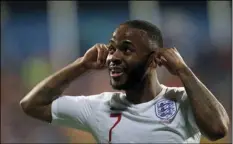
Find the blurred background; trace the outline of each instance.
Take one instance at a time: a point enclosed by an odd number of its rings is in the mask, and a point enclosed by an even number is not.
[[[207,87],[214,93],[219,101],[223,104],[232,119],[231,99],[232,79],[232,50],[231,35],[232,5],[231,1],[210,1],[184,2],[132,1],[106,2],[82,1],[78,2],[74,1],[42,1],[38,2],[22,1],[1,1],[1,143],[66,143],[70,142],[75,143],[90,143],[95,141],[91,135],[84,132],[61,127],[55,127],[26,116],[19,107],[19,102],[38,82],[81,56],[92,46],[96,43],[107,43],[116,27],[121,23],[130,19],[141,19],[149,21],[157,25],[161,30],[163,34],[165,47],[169,47],[176,46],[186,62]],[[106,71],[99,71],[88,74],[73,82],[64,94],[75,95],[87,95],[99,93],[106,91],[112,91]],[[179,79],[169,74],[165,68],[158,68],[160,82],[168,86],[182,86]],[[220,143],[230,143],[232,138],[231,128],[228,136],[218,141]],[[211,143],[207,139],[202,138],[201,143]]]

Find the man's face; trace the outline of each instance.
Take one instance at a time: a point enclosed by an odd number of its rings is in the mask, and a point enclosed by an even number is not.
[[[125,25],[121,25],[113,34],[113,36],[110,41],[109,48],[109,53],[107,59],[108,69],[109,67],[110,82],[113,88],[119,90],[127,90],[140,83],[144,75],[147,68],[148,57],[151,52],[149,48],[149,39],[145,31],[140,30],[135,28],[131,28]]]

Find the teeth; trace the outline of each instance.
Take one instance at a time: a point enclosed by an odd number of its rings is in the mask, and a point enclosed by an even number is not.
[[[111,67],[113,68],[110,68],[111,73],[120,73],[124,71],[122,68],[115,67]]]
[[[123,71],[121,70],[112,70],[112,73],[121,73]]]

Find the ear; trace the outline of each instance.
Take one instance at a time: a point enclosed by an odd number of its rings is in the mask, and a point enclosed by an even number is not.
[[[157,64],[156,57],[156,53],[154,52],[152,52],[149,57],[148,60],[148,66],[151,68],[156,68],[158,63]]]

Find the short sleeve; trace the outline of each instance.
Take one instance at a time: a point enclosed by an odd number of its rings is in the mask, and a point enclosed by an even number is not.
[[[185,119],[187,126],[188,131],[192,134],[190,135],[200,136],[200,131],[196,123],[196,122],[192,109],[189,99],[184,88],[183,87],[182,103],[183,110],[186,112],[184,112],[185,114]]]
[[[85,96],[62,96],[52,102],[51,110],[52,116],[52,120],[51,124],[54,125],[66,126],[67,127],[74,128],[82,130],[88,131],[88,118],[91,114],[91,108]]]

